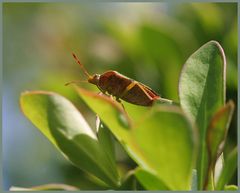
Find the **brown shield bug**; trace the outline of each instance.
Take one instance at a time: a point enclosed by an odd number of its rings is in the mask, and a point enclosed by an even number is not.
[[[73,52],[72,54],[73,56],[76,61],[80,66],[84,73],[88,78],[88,82],[97,86],[102,93],[106,94],[106,93],[110,95],[115,97],[117,101],[121,103],[121,99],[125,101],[136,105],[147,106],[152,106],[153,102],[157,100],[161,102],[170,103],[172,103],[172,101],[167,99],[161,98],[160,95],[147,86],[139,82],[129,78],[115,71],[108,71],[100,75],[101,74],[90,75],[85,68],[78,58]],[[76,81],[72,81],[72,82],[65,84],[67,85],[71,83],[74,83]]]

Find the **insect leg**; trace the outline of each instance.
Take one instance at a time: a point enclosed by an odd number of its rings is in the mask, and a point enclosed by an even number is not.
[[[127,112],[126,111],[124,106],[122,102],[119,98],[120,97],[116,97],[116,101],[120,103],[122,107],[126,117],[127,121],[129,125],[129,127],[132,127],[132,122]],[[114,100],[113,95],[111,95],[105,94],[106,92],[102,93],[104,92],[100,92],[97,94],[101,95],[105,95],[104,94],[107,96],[111,98],[113,100]],[[99,119],[98,121],[99,118],[97,114],[97,119],[98,123],[96,124],[99,124]]]
[[[125,112],[125,108],[122,102],[119,98],[116,98],[116,101],[120,103],[124,110]]]
[[[125,108],[122,102],[119,98],[120,97],[116,97],[116,101],[120,103],[124,111],[125,111],[126,113]],[[111,94],[110,97],[113,101],[114,99],[112,95]]]
[[[102,96],[103,95],[104,95],[108,97],[112,100],[114,100],[113,96],[109,94],[106,93],[108,92],[102,91],[97,94]]]
[[[97,95],[102,95],[100,96],[104,95],[109,97],[109,95],[105,92],[101,91],[97,93],[99,94]]]

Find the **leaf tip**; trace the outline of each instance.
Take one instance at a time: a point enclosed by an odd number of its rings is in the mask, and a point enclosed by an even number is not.
[[[29,94],[30,91],[26,90],[27,91],[24,91],[20,93],[20,97],[25,96],[23,95]]]
[[[221,45],[218,41],[214,40],[209,41],[207,44],[210,43],[217,47],[222,57],[224,67],[225,65],[226,67],[226,57],[223,49]],[[225,67],[224,68],[225,70]]]

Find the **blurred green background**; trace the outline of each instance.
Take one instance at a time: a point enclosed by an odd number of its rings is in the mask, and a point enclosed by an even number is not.
[[[93,128],[95,124],[95,116],[74,92],[72,88],[63,86],[66,82],[77,79],[86,79],[80,68],[75,62],[70,53],[74,51],[91,74],[104,72],[108,70],[115,70],[127,76],[142,82],[151,87],[164,97],[178,101],[178,79],[181,68],[188,57],[203,44],[211,40],[217,40],[224,48],[227,60],[227,99],[233,99],[237,107],[237,3],[177,3],[173,4],[161,3],[85,3],[79,4],[67,3],[3,3],[3,76],[4,80],[3,105],[3,184],[6,191],[11,185],[25,187],[49,183],[65,183],[77,186],[82,189],[103,189],[102,184],[80,170],[71,165],[29,121],[22,114],[19,107],[19,97],[21,92],[27,90],[48,90],[57,92],[67,97],[77,106]],[[237,114],[235,109],[234,115],[229,132],[227,144],[225,149],[226,153],[237,144]],[[123,169],[134,166],[119,145],[116,145],[118,163]],[[237,171],[231,183],[237,184]]]

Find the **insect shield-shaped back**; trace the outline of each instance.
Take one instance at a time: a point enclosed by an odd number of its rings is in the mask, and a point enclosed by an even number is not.
[[[102,74],[103,75],[96,74],[92,76],[89,74],[75,54],[73,54],[73,56],[76,61],[80,66],[84,73],[88,78],[88,82],[95,85],[105,94],[107,93],[113,96],[115,96],[118,102],[122,102],[119,100],[121,99],[127,102],[137,105],[146,106],[150,106],[152,105],[154,101],[158,100],[161,102],[167,103],[171,103],[171,101],[170,100],[161,98],[160,95],[147,86],[141,83],[131,79],[115,71],[108,71]]]
[[[143,84],[129,78],[115,71],[108,71],[103,74],[100,77],[98,87],[99,85],[100,90],[102,90],[109,93],[109,94],[114,96],[118,99],[122,99],[127,102],[138,105],[145,106],[151,106],[155,100],[156,100],[161,97],[155,92],[151,89]]]

